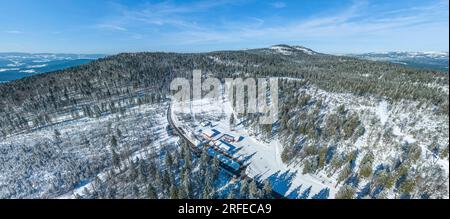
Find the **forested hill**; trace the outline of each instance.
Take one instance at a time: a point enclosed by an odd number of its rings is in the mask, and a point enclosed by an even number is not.
[[[235,51],[224,51],[207,53],[187,54],[165,53],[125,53],[97,60],[88,64],[60,71],[32,76],[0,85],[0,135],[7,135],[49,125],[54,123],[53,115],[63,112],[73,116],[89,116],[93,117],[113,111],[117,111],[128,105],[156,101],[166,98],[170,81],[175,77],[190,77],[192,69],[199,69],[220,77],[227,77],[239,75],[250,77],[258,77],[265,76],[299,78],[329,92],[345,92],[360,95],[382,96],[394,101],[404,99],[420,101],[435,106],[437,113],[448,113],[448,75],[433,71],[413,69],[399,65],[317,53],[309,49],[297,46],[278,45],[269,48]]]

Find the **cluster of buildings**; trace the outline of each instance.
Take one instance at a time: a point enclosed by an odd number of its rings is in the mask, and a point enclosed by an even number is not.
[[[211,157],[217,157],[221,163],[225,165],[235,171],[238,171],[242,166],[243,161],[241,157],[234,156],[239,149],[235,144],[241,140],[240,136],[238,137],[228,133],[224,133],[216,129],[212,128],[208,128],[204,127],[206,128],[201,130],[202,146],[207,147],[207,151]],[[202,126],[206,126],[203,123]]]

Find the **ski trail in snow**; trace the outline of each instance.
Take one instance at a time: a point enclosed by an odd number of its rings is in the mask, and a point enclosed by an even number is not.
[[[278,139],[276,140],[271,142],[270,147],[274,147],[276,149],[275,152],[274,157],[275,155],[275,159],[278,165],[282,165],[283,163],[281,159],[281,152],[280,154],[281,149],[281,145],[278,140]]]

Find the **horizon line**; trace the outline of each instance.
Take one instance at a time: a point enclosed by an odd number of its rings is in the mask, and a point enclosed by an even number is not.
[[[280,43],[278,44],[274,44],[267,47],[255,47],[251,48],[231,49],[210,50],[204,51],[196,51],[172,50],[174,51],[168,50],[153,50],[131,51],[133,50],[127,51],[123,51],[111,53],[107,52],[47,52],[37,52],[15,51],[0,51],[0,54],[13,53],[19,53],[36,55],[41,54],[46,54],[69,55],[100,55],[109,56],[121,54],[126,53],[170,53],[191,54],[195,54],[216,52],[231,51],[241,51],[259,49],[266,49],[270,48],[274,46],[284,45],[291,46],[300,46],[314,51],[320,53],[334,55],[340,55],[363,54],[368,54],[372,53],[379,54],[393,52],[403,53],[401,52],[409,53],[420,52],[424,53],[429,52],[436,52],[449,53],[449,50],[426,50],[418,51],[392,50],[376,51],[354,52],[334,52],[318,51],[312,48],[301,45],[289,44]]]

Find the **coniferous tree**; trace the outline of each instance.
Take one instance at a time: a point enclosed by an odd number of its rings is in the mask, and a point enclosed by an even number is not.
[[[189,171],[185,171],[182,184],[183,185],[183,189],[185,192],[187,198],[193,198],[193,190],[191,182],[190,175]]]
[[[120,129],[118,128],[117,128],[116,132],[119,139],[122,138],[122,133]]]
[[[234,114],[231,114],[229,122],[230,126],[230,129],[233,130],[234,130],[234,125],[235,121]]]
[[[212,179],[215,180],[217,179],[219,174],[220,168],[220,161],[219,161],[217,156],[216,155],[213,159],[213,163],[211,172],[212,176]]]
[[[177,185],[171,185],[170,188],[170,199],[177,199],[179,198],[179,194],[178,189],[176,186]]]
[[[113,148],[112,150],[112,158],[114,166],[118,167],[120,170],[121,166],[121,161],[120,157]]]
[[[260,193],[257,186],[256,182],[253,179],[250,183],[249,190],[249,195],[250,199],[256,199],[260,197]]]
[[[345,185],[340,188],[335,197],[337,199],[352,199],[354,196],[356,192],[356,191],[352,186],[348,185]]]
[[[342,170],[339,174],[337,179],[337,183],[343,182],[344,181],[349,177],[352,172],[351,168],[349,164],[347,164]]]
[[[212,186],[208,181],[204,187],[202,194],[202,198],[205,199],[211,199],[213,196],[213,190]]]
[[[147,194],[149,199],[158,199],[158,195],[157,195],[155,187],[153,185],[149,184],[148,187],[148,189]]]
[[[268,199],[272,198],[272,186],[269,180],[267,178],[264,182],[263,193],[263,198]]]
[[[165,158],[165,163],[169,169],[170,168],[171,168],[173,164],[173,159],[170,153],[166,153]]]
[[[111,139],[111,147],[113,148],[117,148],[118,146],[117,140],[115,136],[113,135]]]
[[[240,198],[243,199],[247,199],[249,196],[249,184],[247,179],[243,179],[241,183],[240,190]]]

